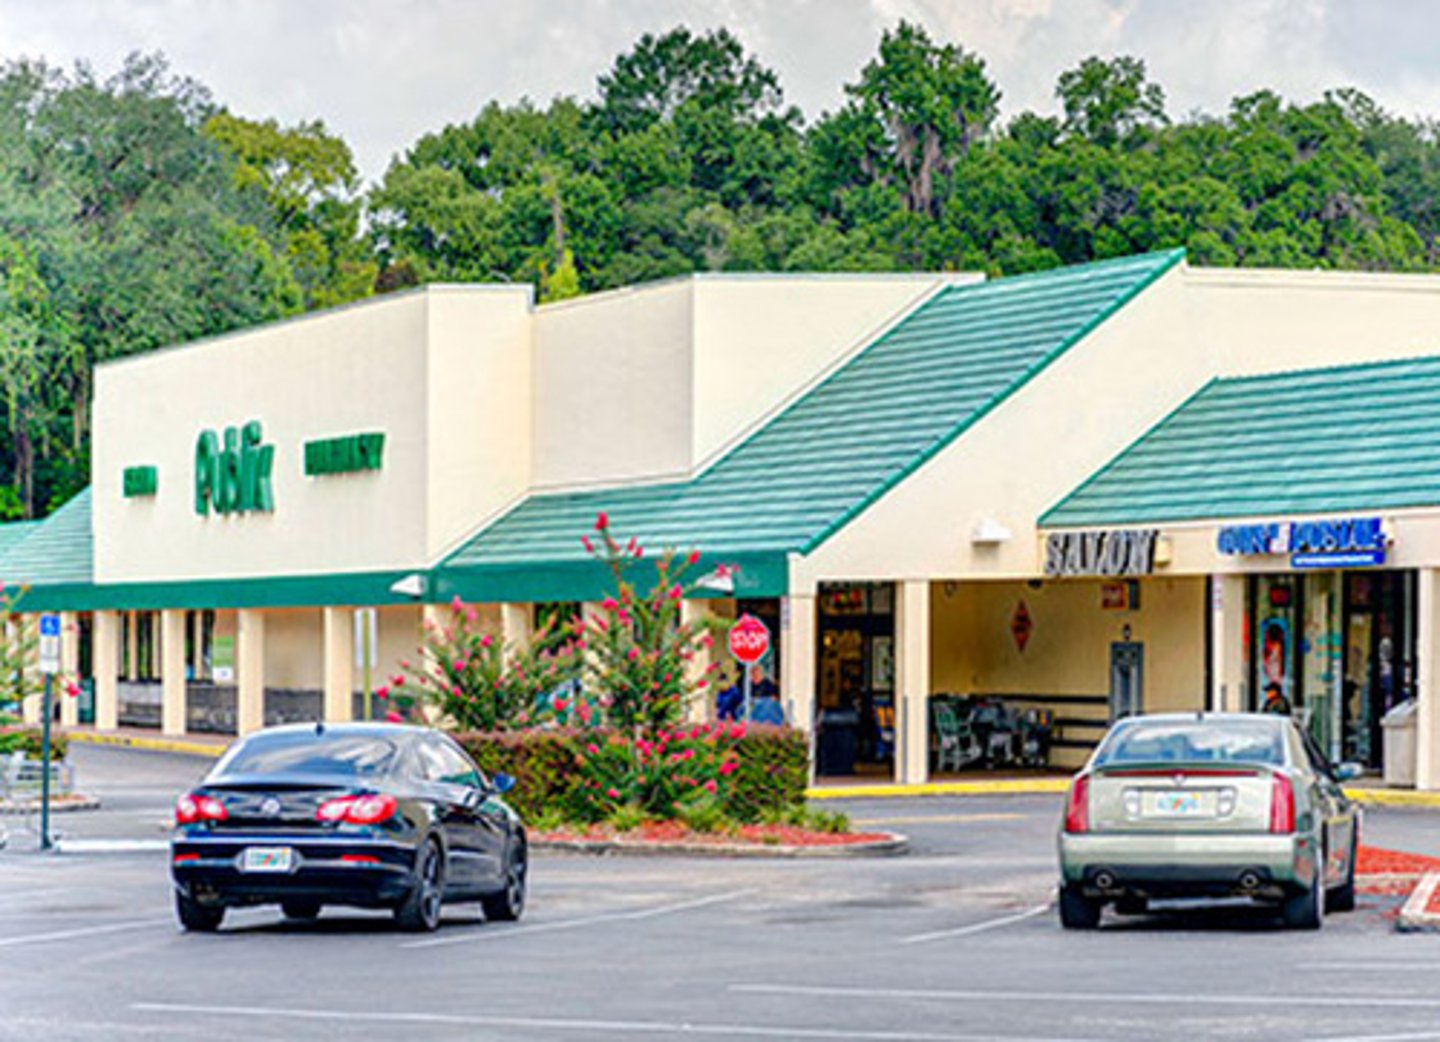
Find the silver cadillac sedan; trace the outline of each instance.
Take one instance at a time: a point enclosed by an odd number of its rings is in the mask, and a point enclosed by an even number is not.
[[[1283,716],[1264,714],[1189,714],[1133,717],[1115,724],[1071,783],[1059,838],[1061,923],[1068,929],[1095,928],[1107,903],[1123,914],[1143,914],[1152,898],[1195,897],[1242,897],[1276,905],[1287,927],[1318,929],[1326,912],[1351,910],[1355,900],[1355,860],[1359,830],[1358,812],[1340,785],[1360,772],[1356,765],[1331,766],[1307,733]]]

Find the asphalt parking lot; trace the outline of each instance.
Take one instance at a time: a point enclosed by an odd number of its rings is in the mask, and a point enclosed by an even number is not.
[[[163,851],[103,852],[104,842],[161,841],[174,793],[204,772],[204,761],[159,754],[77,748],[82,785],[105,799],[103,811],[55,818],[57,826],[85,852],[41,856],[13,818],[10,848],[0,853],[0,1039],[203,1038],[208,1040],[323,1039],[360,1032],[447,1039],[759,1038],[909,1040],[1256,1039],[1409,1042],[1440,1038],[1440,936],[1395,934],[1387,918],[1394,900],[1363,897],[1356,913],[1332,917],[1318,934],[1289,933],[1255,910],[1178,910],[1142,919],[1109,919],[1097,934],[1062,933],[1050,906],[1057,797],[932,798],[852,801],[844,808],[858,823],[908,832],[915,844],[909,857],[850,861],[750,861],[549,857],[535,864],[530,912],[520,924],[486,925],[474,906],[454,906],[435,936],[398,934],[385,916],[329,909],[315,924],[290,924],[268,909],[232,914],[219,936],[181,935],[173,924]],[[1371,810],[1368,842],[1430,853],[1440,852],[1440,812]]]

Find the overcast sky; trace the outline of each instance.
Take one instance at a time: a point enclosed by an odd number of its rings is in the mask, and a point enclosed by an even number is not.
[[[0,0],[0,56],[40,56],[64,66],[83,58],[106,74],[131,50],[164,51],[176,69],[207,83],[219,101],[241,115],[294,121],[319,117],[351,143],[365,178],[373,180],[422,133],[471,116],[488,101],[593,94],[595,76],[644,31],[660,32],[683,22],[694,29],[726,25],[781,76],[788,98],[812,117],[841,102],[841,88],[873,54],[882,29],[905,17],[922,23],[937,37],[980,52],[1001,89],[1006,117],[1027,109],[1052,110],[1055,76],[1089,54],[1140,56],[1166,91],[1172,117],[1198,109],[1221,111],[1235,95],[1267,85],[1294,99],[1308,99],[1333,86],[1359,86],[1391,110],[1408,115],[1440,115],[1440,8],[1438,0],[544,0]]]

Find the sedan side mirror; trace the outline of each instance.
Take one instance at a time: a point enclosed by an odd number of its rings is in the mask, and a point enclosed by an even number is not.
[[[1360,764],[1352,762],[1345,762],[1336,766],[1335,771],[1335,776],[1337,780],[1342,782],[1351,781],[1361,777],[1364,772],[1364,768]]]
[[[492,789],[496,794],[503,795],[514,789],[516,783],[514,778],[510,775],[505,773],[497,773],[492,778]]]

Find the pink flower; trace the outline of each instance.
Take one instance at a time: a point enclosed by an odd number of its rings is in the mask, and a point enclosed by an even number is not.
[[[643,556],[643,550],[641,546],[637,544],[633,552],[633,557],[636,559],[641,559]]]
[[[707,685],[707,681],[701,678],[696,685],[697,689],[704,689]]]
[[[389,687],[382,685],[375,690],[375,696],[382,700],[388,699],[390,692]]]
[[[593,755],[597,755],[600,751],[598,746],[593,742],[587,744],[586,749],[589,754]]]
[[[717,784],[713,779],[705,781],[704,786],[705,790],[712,794],[716,793],[718,788]]]
[[[606,795],[611,799],[618,799],[620,795],[619,791],[612,787],[606,790]]]
[[[687,559],[690,566],[698,565],[701,556],[699,550],[692,550]]]
[[[79,696],[81,692],[79,685],[72,681],[67,683],[66,688],[66,694],[70,697],[74,698]]]
[[[727,776],[738,769],[738,764],[732,761],[728,761],[721,764],[719,768],[719,773],[723,776]]]
[[[411,669],[411,663],[408,659],[404,659],[400,661],[400,666],[402,670],[407,670],[407,671]]]
[[[576,708],[577,714],[582,722],[588,724],[592,718],[593,712],[588,703],[584,702],[578,702]]]
[[[600,511],[597,515],[594,527],[596,531],[603,532],[609,527],[609,519],[606,511]]]
[[[466,620],[473,625],[478,619],[478,613],[473,605],[466,605],[465,610]]]
[[[404,685],[404,679],[403,675],[397,674],[391,677],[390,686],[395,687],[400,687]]]
[[[451,605],[452,611],[459,612],[463,610],[464,605],[461,599],[458,595],[455,595],[452,600]]]
[[[385,722],[397,724],[403,722],[403,717],[399,712],[392,710],[386,713]]]
[[[458,685],[452,685],[451,689],[451,693],[453,696],[458,698],[463,696],[463,692],[460,686]]]
[[[683,592],[680,585],[676,583],[669,592],[670,599],[675,600],[680,600]]]
[[[462,672],[465,670],[467,663],[465,659],[457,659],[453,664],[453,672]]]
[[[607,596],[601,603],[601,608],[606,611],[615,611],[619,605],[613,596]]]
[[[568,704],[565,699],[555,699],[553,703],[554,710],[558,713],[564,713]]]
[[[625,551],[627,555],[633,555],[638,548],[638,541],[633,535],[628,542]]]
[[[594,554],[594,547],[588,535],[582,535],[581,538],[582,545],[588,554]]]
[[[631,647],[628,652],[627,657],[632,661],[639,659],[639,652],[637,647]]]
[[[493,639],[489,634],[481,636],[480,644],[482,648],[488,648],[493,644]]]

